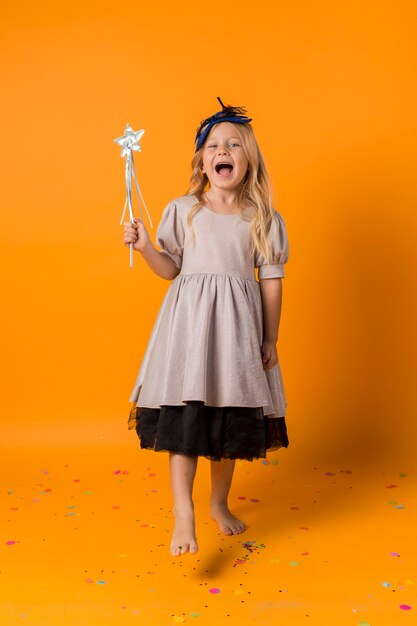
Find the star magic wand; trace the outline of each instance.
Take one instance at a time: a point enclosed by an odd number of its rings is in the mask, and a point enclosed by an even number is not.
[[[127,205],[129,208],[130,223],[134,223],[133,207],[132,202],[132,179],[134,180],[139,204],[141,221],[143,218],[140,200],[141,200],[146,210],[152,228],[153,226],[149,213],[140,190],[136,175],[134,160],[133,155],[133,151],[141,151],[141,147],[139,141],[145,130],[135,131],[127,123],[124,135],[113,141],[122,146],[121,157],[126,157],[125,170],[126,196],[124,207],[120,224],[123,223]],[[130,267],[133,268],[133,243],[130,243]]]

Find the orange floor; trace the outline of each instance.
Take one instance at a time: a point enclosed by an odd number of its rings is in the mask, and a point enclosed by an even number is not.
[[[230,496],[231,510],[250,525],[245,533],[231,537],[222,535],[208,513],[209,461],[200,458],[195,485],[196,530],[200,548],[198,554],[174,558],[168,553],[173,519],[166,453],[139,450],[135,432],[130,431],[126,445],[103,443],[89,446],[11,447],[3,450],[0,568],[1,593],[0,626],[23,624],[40,626],[64,625],[197,624],[270,624],[324,626],[394,626],[417,624],[416,468],[407,466],[327,466],[320,463],[301,469],[295,450],[283,449],[269,454],[268,460],[238,461]]]

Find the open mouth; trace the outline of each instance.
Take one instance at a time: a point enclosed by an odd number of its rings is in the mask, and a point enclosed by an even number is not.
[[[221,162],[216,164],[215,169],[216,173],[220,175],[221,176],[226,177],[231,175],[233,171],[233,165],[229,163],[226,162],[224,163]]]

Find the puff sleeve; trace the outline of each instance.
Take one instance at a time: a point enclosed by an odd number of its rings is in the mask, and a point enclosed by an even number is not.
[[[164,209],[156,233],[156,243],[161,248],[160,252],[170,257],[178,268],[181,269],[182,263],[184,239],[184,229],[179,212],[178,206],[175,200],[168,203]]]
[[[289,255],[289,245],[286,226],[285,222],[282,216],[275,209],[273,219],[271,223],[270,234],[271,260],[268,265],[264,256],[259,253],[255,254],[255,265],[258,269],[258,279],[277,278],[285,277],[284,264],[288,261]]]

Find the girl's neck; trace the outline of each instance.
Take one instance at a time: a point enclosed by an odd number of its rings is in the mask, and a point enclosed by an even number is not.
[[[203,196],[205,202],[210,205],[210,207],[225,211],[226,212],[231,212],[238,209],[238,201],[239,193],[237,190],[233,190],[227,191],[211,187]]]

